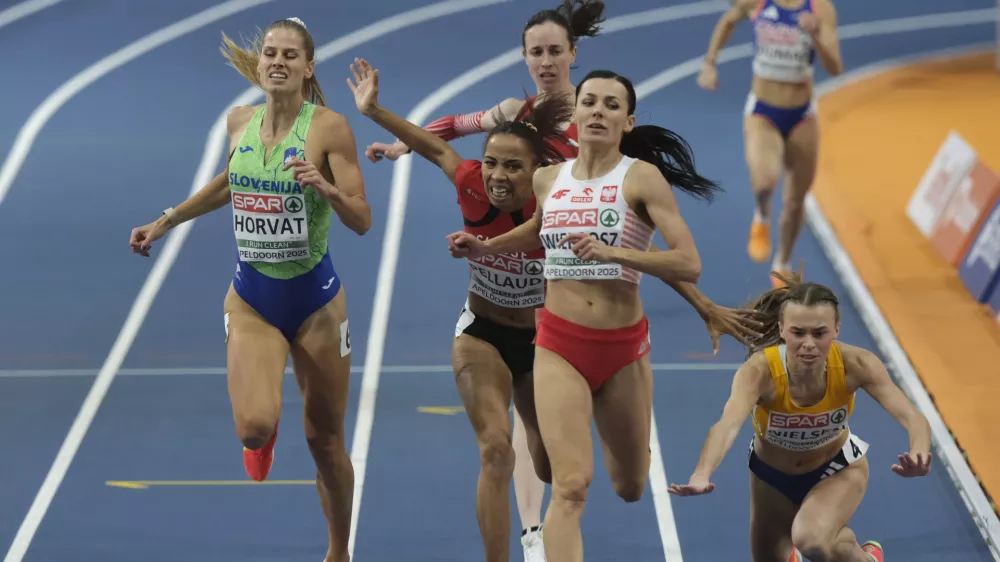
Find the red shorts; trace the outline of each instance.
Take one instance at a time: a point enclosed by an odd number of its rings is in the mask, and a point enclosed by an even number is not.
[[[650,349],[648,321],[645,316],[633,326],[609,330],[598,329],[580,326],[553,314],[544,308],[537,329],[535,341],[536,346],[556,353],[576,368],[588,382],[592,392],[596,392],[603,384],[624,367],[648,354]]]

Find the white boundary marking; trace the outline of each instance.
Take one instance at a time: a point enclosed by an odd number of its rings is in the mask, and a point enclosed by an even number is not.
[[[0,11],[0,29],[28,16],[60,3],[65,0],[27,0]]]
[[[996,560],[1000,561],[1000,521],[967,463],[905,353],[860,277],[845,250],[830,227],[811,194],[806,201],[806,219],[858,308],[863,320],[880,347],[902,388],[930,422],[934,442],[939,453],[938,459],[945,465],[959,494]],[[838,31],[842,40],[913,31],[992,23],[999,15],[992,8],[882,20],[845,25]],[[817,86],[817,94],[826,94],[849,83],[898,66],[932,58],[946,58],[968,51],[970,46],[885,60],[859,68]],[[637,96],[646,96],[699,72],[702,56],[669,68],[636,86]],[[718,57],[718,63],[734,61],[752,56],[752,44],[746,43],[722,49]]]
[[[161,286],[194,222],[190,220],[179,226],[167,237],[162,250],[138,295],[120,332],[79,411],[3,562],[21,562],[77,451]],[[512,0],[448,0],[391,16],[359,29],[317,49],[315,59],[319,63],[346,50],[404,28],[455,13]],[[212,178],[226,143],[226,118],[230,109],[236,105],[252,103],[261,92],[252,87],[224,111],[211,129],[202,160],[190,190],[192,195]],[[112,69],[108,68],[102,72],[86,71],[70,81],[89,80],[86,84],[67,88],[61,96],[51,95],[44,104],[55,98],[59,101],[49,110],[52,114],[75,93]],[[172,27],[188,22],[202,26],[222,17],[207,10],[195,16],[179,22]],[[274,0],[242,0],[230,2],[224,6],[253,6]],[[135,49],[151,49],[144,39],[129,46]],[[120,66],[136,56],[122,55],[113,61]],[[110,57],[91,67],[111,64]],[[4,184],[0,182],[0,198],[4,192]],[[19,158],[23,162],[27,150]],[[169,27],[156,33],[164,33]]]
[[[55,114],[61,108],[74,96],[112,71],[156,48],[223,18],[275,0],[229,0],[197,13],[142,37],[98,61],[74,76],[50,94],[32,113],[17,135],[12,148],[0,170],[0,205],[4,201],[41,130]]]
[[[809,194],[805,207],[807,221],[844,284],[862,318],[886,359],[890,370],[895,376],[902,389],[929,421],[935,446],[938,450],[938,460],[944,465],[966,507],[980,531],[995,560],[1000,561],[1000,522],[985,493],[913,366],[891,328],[813,196]],[[985,43],[966,49],[948,49],[920,55],[890,59],[862,67],[818,85],[817,92],[820,97],[855,82],[898,68],[916,63],[950,59],[975,52],[991,52],[994,48],[994,43]]]
[[[375,404],[388,326],[390,308],[410,182],[413,154],[402,156],[395,162],[389,204],[389,213],[379,271],[360,399],[352,451],[356,479],[355,508],[352,518],[351,549],[352,553],[366,466],[369,443],[375,412]],[[502,53],[474,67],[441,86],[425,98],[406,115],[406,120],[419,126],[438,108],[479,82],[512,66],[522,60],[520,45]],[[639,27],[722,12],[728,9],[728,3],[722,0],[707,0],[680,5],[637,12],[608,19],[603,25],[602,35]],[[676,551],[676,561],[681,562],[679,541],[669,502],[664,512],[662,502],[655,503],[661,536],[665,544],[670,543],[666,550],[668,556]],[[653,465],[659,464],[662,474],[662,459],[658,455],[653,458]],[[659,449],[659,443],[651,443],[651,448]]]
[[[226,375],[226,367],[168,367],[166,368],[122,368],[117,371],[117,376],[134,376],[147,377],[170,376],[203,376]],[[0,379],[7,378],[69,378],[97,376],[99,369],[10,369],[0,371]],[[653,371],[663,372],[718,371],[731,373],[740,367],[741,363],[661,363],[652,365]],[[441,364],[437,365],[384,365],[380,368],[381,373],[411,374],[452,373],[454,368],[450,365]],[[364,367],[355,366],[350,369],[352,373],[364,373]],[[289,366],[285,372],[286,376],[294,373]]]

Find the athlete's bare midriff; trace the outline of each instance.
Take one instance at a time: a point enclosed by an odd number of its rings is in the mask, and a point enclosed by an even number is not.
[[[796,83],[782,82],[754,76],[752,87],[754,93],[759,100],[769,105],[781,108],[796,108],[809,104],[813,97],[813,84],[812,80]]]
[[[766,441],[758,435],[754,438],[754,450],[761,460],[775,469],[788,474],[802,474],[811,472],[829,462],[843,446],[850,434],[849,430],[844,430],[836,439],[819,448],[809,451],[790,451]]]
[[[492,321],[501,325],[516,328],[535,329],[535,308],[516,308],[504,307],[489,301],[475,293],[469,292],[468,300],[470,311],[475,315]]]
[[[549,280],[546,298],[546,309],[557,316],[581,326],[598,329],[615,329],[633,326],[642,319],[643,314],[642,303],[637,285],[628,281],[616,280],[600,280],[596,281],[576,280]]]

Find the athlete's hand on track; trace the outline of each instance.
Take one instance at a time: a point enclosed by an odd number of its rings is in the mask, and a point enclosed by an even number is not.
[[[721,335],[729,335],[744,345],[750,346],[753,341],[761,337],[760,333],[754,330],[763,326],[762,322],[754,318],[759,314],[756,310],[735,309],[719,306],[713,302],[709,307],[707,315],[703,318],[713,343],[713,354],[717,354],[719,350],[719,340]]]
[[[929,473],[932,459],[932,453],[928,451],[926,452],[908,452],[898,456],[899,464],[894,464],[892,467],[893,472],[903,477],[913,477],[924,476]]]
[[[149,258],[149,250],[153,242],[163,237],[170,228],[169,224],[164,220],[158,220],[143,226],[135,228],[131,231],[130,242],[129,242],[132,252]]]
[[[668,488],[669,493],[680,496],[690,496],[706,494],[711,492],[715,486],[707,478],[703,478],[692,475],[688,484],[671,484]]]
[[[487,254],[485,243],[474,235],[461,231],[446,236],[449,251],[453,258],[459,259],[464,258],[475,259],[483,256]]]
[[[350,66],[354,81],[349,77],[347,83],[355,97],[356,106],[363,115],[368,115],[378,106],[378,71],[374,69],[368,62],[363,59],[355,58],[354,64]]]
[[[409,147],[399,141],[390,144],[374,142],[366,148],[365,155],[371,162],[376,163],[384,158],[394,161],[409,151]]]
[[[329,201],[340,196],[340,191],[335,185],[331,184],[322,176],[313,163],[307,160],[300,160],[296,157],[292,157],[285,162],[284,171],[294,166],[295,170],[294,175],[295,181],[299,182],[303,186],[311,188]]]
[[[570,248],[577,257],[582,260],[589,260],[603,262],[611,262],[614,249],[586,233],[573,233],[565,235],[558,243],[558,247],[568,243],[572,245]]]

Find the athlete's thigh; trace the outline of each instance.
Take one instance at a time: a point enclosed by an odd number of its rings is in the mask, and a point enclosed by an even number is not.
[[[785,142],[780,133],[768,119],[759,115],[744,116],[745,159],[749,170],[752,184],[756,186],[775,186],[781,177],[785,146]]]
[[[452,349],[453,363],[458,391],[478,440],[482,442],[484,438],[495,439],[501,436],[509,442],[511,433],[511,425],[508,413],[512,394],[511,373],[496,349],[486,341],[466,334],[461,334],[454,339]]]
[[[224,300],[224,318],[226,330],[227,358],[227,381],[237,427],[240,432],[272,431],[280,415],[282,382],[290,346],[280,331],[266,321],[236,293],[231,285]]]
[[[818,160],[819,127],[817,118],[809,118],[799,124],[791,131],[786,144],[784,164],[789,174],[785,187],[785,198],[795,197],[799,202],[803,199],[814,181]]]
[[[791,535],[791,530],[798,508],[795,504],[780,492],[766,483],[750,471],[750,497],[751,505],[750,528],[750,543],[753,562],[788,562],[793,546]]]
[[[834,475],[823,480],[816,484],[803,501],[792,527],[792,537],[806,536],[815,538],[823,542],[832,541],[849,522],[860,505],[867,488],[869,469],[867,459],[862,458]]]
[[[341,287],[338,295],[308,317],[300,327],[292,344],[291,353],[296,379],[304,398],[307,437],[313,432],[342,434],[344,416],[346,411],[350,378],[350,337],[346,306],[345,288]]]
[[[588,486],[593,476],[593,445],[591,431],[593,406],[590,388],[586,380],[575,368],[559,355],[545,348],[536,347],[534,369],[535,405],[539,428],[551,467],[553,484],[558,485],[560,480],[581,478]],[[566,485],[579,485],[579,482],[571,482]]]
[[[549,465],[548,456],[539,429],[535,401],[534,378],[533,372],[528,372],[514,377],[514,393],[513,398],[517,416],[520,418],[537,476],[545,482],[551,483],[551,469]]]
[[[647,354],[622,369],[604,384],[594,397],[594,417],[598,433],[601,439],[606,467],[613,482],[638,479],[644,480],[648,472],[650,460],[649,446],[650,442],[653,380],[649,354]]]

